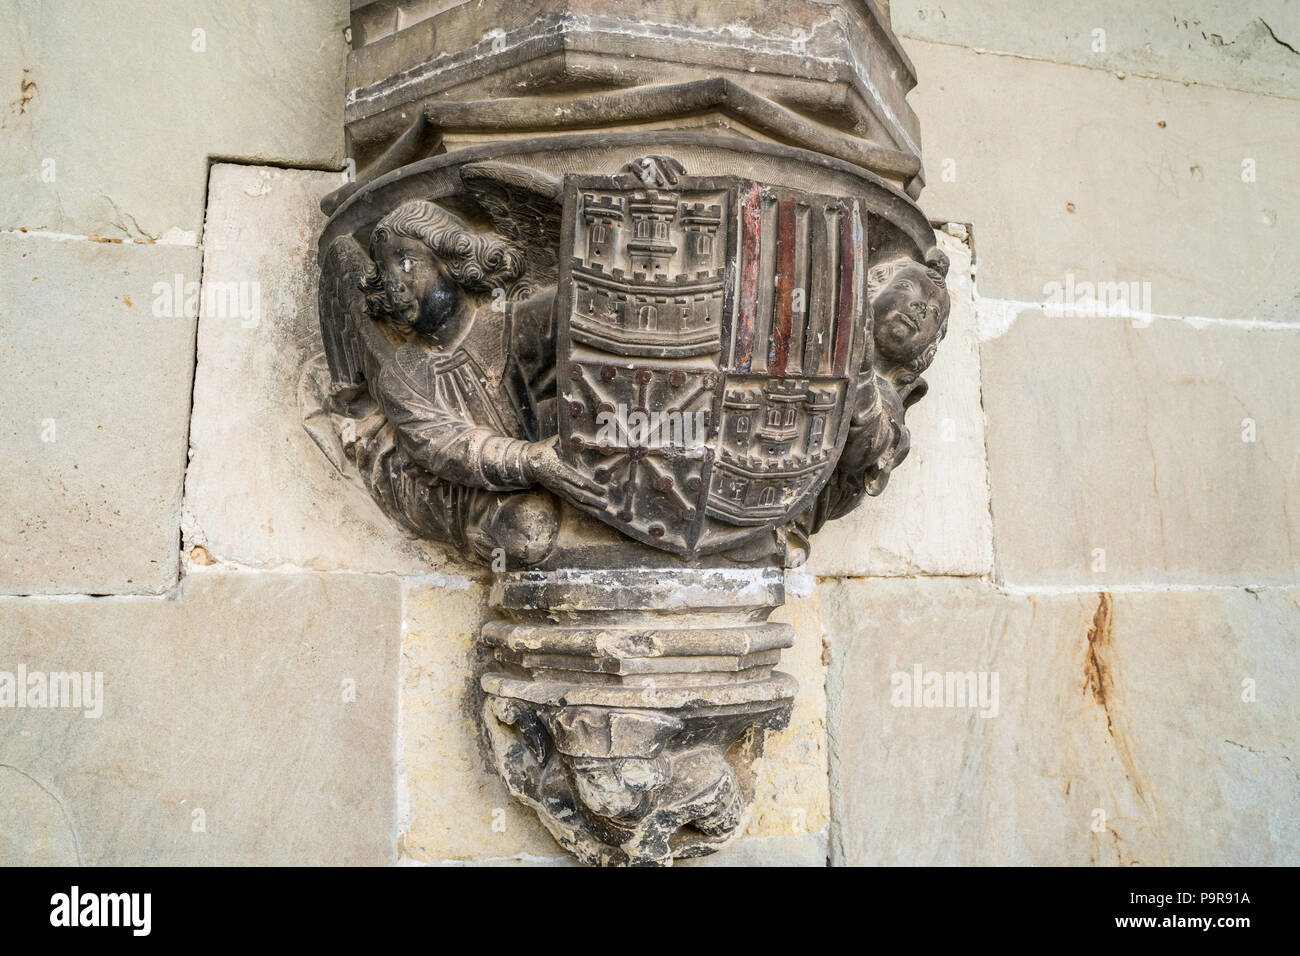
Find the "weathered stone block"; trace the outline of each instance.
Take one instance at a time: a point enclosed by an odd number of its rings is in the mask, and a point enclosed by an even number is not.
[[[1008,3],[1003,0],[978,0],[959,4],[918,3],[894,5],[891,24],[900,37],[932,41],[1112,71],[1125,71],[1279,96],[1300,97],[1300,73],[1294,48],[1300,45],[1300,22],[1295,5],[1285,0],[1256,0],[1248,4],[1219,0],[1194,0],[1176,5],[1134,4],[1119,0],[1094,0],[1088,3],[1046,6],[1032,2]]]
[[[161,592],[173,586],[177,578],[180,507],[193,353],[194,320],[158,301],[155,286],[197,274],[198,251],[184,246],[99,243],[14,234],[0,237],[0,326],[5,344],[0,351],[0,374],[7,383],[3,471],[8,505],[0,522],[0,593],[96,593]]]
[[[313,387],[302,371],[309,358],[322,350],[316,307],[315,238],[322,222],[319,198],[342,183],[338,174],[221,164],[213,166],[204,257],[204,301],[215,305],[200,318],[185,504],[186,551],[201,547],[199,561],[222,560],[263,567],[287,565],[323,570],[360,570],[423,573],[443,561],[433,548],[408,540],[391,526],[371,497],[334,467],[305,429],[298,390]],[[251,308],[219,308],[223,300]]]
[[[829,856],[827,831],[790,836],[746,837],[731,844],[714,855],[683,861],[676,865],[712,867],[826,867]]]
[[[531,810],[513,799],[491,765],[478,720],[482,693],[477,683],[489,660],[477,643],[482,624],[487,617],[487,586],[467,581],[407,585],[403,649],[401,754],[409,810],[402,839],[403,858],[415,862],[481,862],[510,859],[568,859]]]
[[[21,227],[82,235],[158,238],[175,229],[194,237],[201,226],[209,156],[337,168],[343,164],[342,109],[348,4],[343,0],[298,0],[265,4],[245,0],[166,4],[135,0],[95,9],[93,17],[75,14],[64,6],[8,0],[0,3],[0,81],[6,91],[0,125],[0,229]]]
[[[742,849],[756,839],[769,840],[773,859],[792,854],[806,866],[807,840],[813,838],[829,825],[830,811],[828,787],[824,650],[826,646],[818,594],[812,589],[812,578],[788,576],[796,585],[787,584],[787,603],[773,613],[772,621],[791,624],[795,630],[795,645],[783,653],[781,667],[800,684],[787,728],[768,737],[756,783],[753,813],[743,838],[721,852],[739,857],[751,850]]]
[[[188,575],[182,588],[167,598],[0,598],[0,671],[102,673],[101,715],[87,718],[85,709],[0,707],[0,821],[4,821],[0,863],[131,865],[384,864],[396,857],[396,736],[401,593],[396,579],[379,576],[206,572]]]
[[[1294,864],[1300,859],[1300,807],[1294,782],[1298,726],[1289,693],[1300,673],[1295,634],[1300,615],[1300,592],[1289,590],[1011,596],[975,581],[930,580],[836,581],[822,595],[831,659],[828,678],[834,864],[1071,865],[1090,864],[1195,865]],[[913,687],[915,670],[942,675],[985,672],[990,707],[962,706],[955,689],[927,698],[924,677],[911,706],[902,706],[901,687]]]
[[[1218,584],[1291,584],[1300,569],[1300,519],[1288,503],[1300,490],[1294,459],[1300,438],[1300,385],[1294,371],[1300,361],[1300,332],[1283,329],[1244,329],[1161,320],[1144,327],[1122,319],[1064,320],[1026,309],[1001,336],[985,341],[982,352],[995,540],[999,576],[1011,585]]]
[[[1051,294],[1050,282],[1138,283],[1140,310],[1160,314],[1294,322],[1300,290],[1300,249],[1285,239],[1285,224],[1300,219],[1300,193],[1294,157],[1300,148],[1293,100],[1145,78],[979,53],[958,47],[912,41],[908,47],[925,82],[912,93],[912,104],[925,119],[926,211],[936,219],[974,223],[981,296],[1038,303]]]

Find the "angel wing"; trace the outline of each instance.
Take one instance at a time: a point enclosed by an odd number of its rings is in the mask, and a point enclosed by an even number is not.
[[[339,386],[354,386],[365,382],[367,361],[376,351],[391,352],[392,348],[372,323],[382,285],[376,267],[353,237],[344,235],[337,238],[331,243],[322,262],[318,290],[318,311],[325,351],[332,379]]]
[[[468,164],[461,168],[461,179],[472,195],[490,216],[497,232],[524,256],[527,266],[524,278],[533,289],[554,285],[557,281],[562,215],[562,183],[560,179],[530,167],[502,162],[487,161]]]

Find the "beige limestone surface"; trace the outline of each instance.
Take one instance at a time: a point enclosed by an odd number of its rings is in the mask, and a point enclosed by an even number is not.
[[[2,708],[0,717],[0,863],[131,865],[383,864],[396,860],[396,764],[401,586],[386,576],[198,572],[188,574],[183,585],[167,597],[0,598],[0,671],[100,673],[103,685],[98,717],[83,708]]]
[[[157,286],[197,280],[198,252],[185,246],[85,242],[32,234],[0,234],[0,377],[5,382],[4,415],[0,417],[0,478],[7,506],[0,513],[0,593],[159,593],[175,585],[178,573],[179,521],[192,370],[194,319],[158,300]]]
[[[227,157],[321,168],[342,168],[346,0],[200,0],[181,4],[136,0],[88,5],[32,0],[2,0],[0,8],[0,229],[26,228],[78,235],[156,239],[181,233],[194,243],[201,226],[209,160]]]
[[[939,246],[951,261],[947,282],[952,302],[948,331],[925,378],[930,391],[906,413],[912,449],[880,497],[866,497],[855,511],[824,526],[813,540],[809,571],[822,576],[851,575],[886,576],[916,574],[978,575],[988,573],[992,561],[991,538],[979,348],[972,276],[971,248],[968,243],[940,229]]]
[[[979,294],[989,298],[1041,303],[1053,282],[1150,283],[1142,311],[1160,314],[1296,323],[1300,288],[1300,251],[1288,230],[1300,217],[1300,125],[1296,100],[1108,72],[983,53],[960,47],[913,40],[904,42],[922,78],[909,99],[922,119],[926,188],[921,205],[932,220],[974,223]]]
[[[1120,585],[1288,585],[1300,581],[1300,472],[1296,468],[1300,437],[1300,330],[1156,320],[1147,326],[1120,318],[1064,319],[1033,309],[1021,312],[1005,333],[982,343],[982,357],[998,578],[1018,587],[1074,585],[1097,588]]]
[[[1297,785],[1297,717],[1291,691],[1300,675],[1297,589],[1007,595],[977,580],[845,580],[826,585],[822,598],[831,649],[828,682],[834,863],[933,865],[1294,865],[1300,861],[1300,790]],[[998,675],[996,708],[900,705],[894,674],[910,677],[918,665],[924,674],[983,672]],[[955,693],[930,702],[959,703]]]
[[[531,810],[514,800],[492,767],[480,730],[481,693],[478,679],[491,660],[478,649],[479,629],[488,616],[486,583],[467,581],[462,588],[412,583],[407,586],[402,657],[402,729],[401,748],[408,813],[402,836],[403,858],[412,862],[433,863],[518,858],[559,858],[565,855]]]
[[[915,0],[892,5],[892,27],[905,43],[914,38],[1117,72],[1140,73],[1274,96],[1300,97],[1300,66],[1295,51],[1300,45],[1300,9],[1290,0],[1186,0],[1177,4],[1106,0],[1045,4],[1036,0]]]

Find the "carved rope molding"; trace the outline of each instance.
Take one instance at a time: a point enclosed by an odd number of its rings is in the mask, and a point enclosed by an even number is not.
[[[483,730],[498,773],[570,854],[591,865],[660,865],[713,852],[745,829],[766,734],[787,724],[797,684],[775,668],[794,631],[767,618],[784,600],[783,571],[806,561],[814,532],[881,492],[910,447],[905,411],[925,393],[923,374],[947,328],[946,262],[907,191],[919,188],[914,122],[903,101],[911,68],[871,3],[754,3],[767,25],[788,14],[794,39],[787,45],[724,25],[692,22],[629,33],[595,1],[543,3],[550,16],[512,24],[507,4],[413,4],[398,31],[381,0],[356,6],[350,76],[369,79],[349,95],[349,132],[367,167],[322,205],[331,215],[320,241],[319,311],[324,352],[305,372],[305,422],[342,472],[365,487],[398,527],[491,568],[496,617],[480,636],[497,665],[481,677]],[[828,106],[812,109],[809,83],[819,83]]]

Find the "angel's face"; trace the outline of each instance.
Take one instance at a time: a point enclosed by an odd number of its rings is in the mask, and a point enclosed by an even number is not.
[[[395,322],[431,337],[456,313],[461,301],[461,291],[429,247],[418,239],[401,236],[390,236],[378,246],[376,264],[383,278]]]
[[[933,292],[933,283],[928,280],[926,268],[918,264],[901,269],[885,288],[874,297],[872,304],[875,327],[875,341],[878,352],[890,362],[904,364],[918,357],[937,340],[945,315],[944,305]]]

